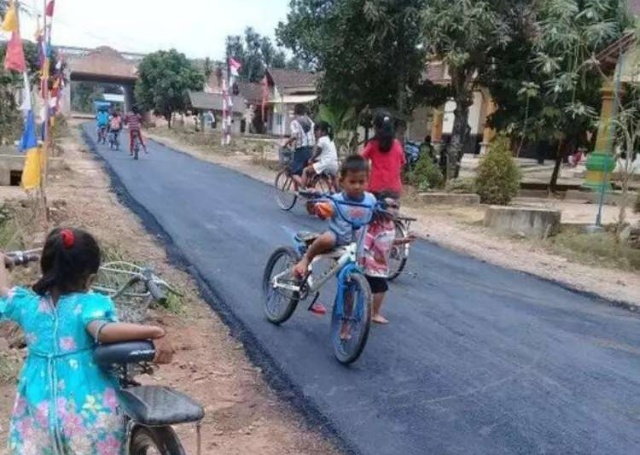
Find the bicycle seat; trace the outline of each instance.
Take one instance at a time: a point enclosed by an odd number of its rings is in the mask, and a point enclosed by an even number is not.
[[[164,386],[138,386],[118,391],[119,402],[127,415],[136,422],[148,426],[162,426],[196,422],[202,420],[204,416],[204,409],[190,397],[180,392]]]
[[[314,242],[321,234],[320,233],[305,231],[301,231],[297,233],[295,237],[296,241],[303,243],[308,246]]]
[[[104,367],[109,367],[115,365],[119,365],[132,364],[144,362],[152,362],[155,356],[155,349],[153,343],[149,341],[134,341],[100,345],[94,350],[94,359],[97,364]]]

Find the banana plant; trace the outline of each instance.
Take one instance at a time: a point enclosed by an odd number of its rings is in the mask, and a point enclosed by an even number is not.
[[[355,152],[357,147],[357,120],[358,116],[355,108],[347,105],[331,105],[321,104],[318,111],[319,119],[327,122],[332,126],[334,133],[334,142],[338,151],[339,155],[344,156]]]

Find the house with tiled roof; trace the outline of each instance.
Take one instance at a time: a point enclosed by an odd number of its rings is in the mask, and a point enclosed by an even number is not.
[[[284,136],[288,134],[290,122],[293,118],[294,105],[300,104],[309,105],[317,99],[317,84],[320,74],[307,72],[281,69],[268,69],[263,80],[264,88],[263,98],[265,102],[265,116],[264,123],[269,134]]]

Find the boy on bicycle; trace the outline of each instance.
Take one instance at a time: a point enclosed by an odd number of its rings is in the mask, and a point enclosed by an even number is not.
[[[367,208],[345,205],[338,206],[332,201],[323,201],[315,204],[314,209],[315,214],[322,219],[330,219],[329,230],[320,235],[310,246],[303,257],[294,268],[294,272],[297,277],[302,279],[307,275],[309,266],[315,257],[328,252],[337,247],[348,245],[353,239],[353,227],[346,219],[354,220],[368,218]],[[345,159],[339,173],[339,181],[342,192],[334,195],[333,199],[339,202],[351,202],[370,206],[372,211],[377,199],[372,194],[365,191],[369,176],[369,167],[367,161],[359,155],[351,155]],[[326,314],[326,309],[320,304],[316,303],[311,307],[311,311],[317,314]],[[345,220],[340,214],[344,214]]]
[[[122,128],[122,118],[117,110],[114,110],[111,116],[109,123],[109,130],[112,137],[112,144],[118,144],[118,137]]]
[[[141,132],[141,116],[137,107],[133,106],[131,112],[126,116],[125,121],[125,125],[128,125],[129,130],[130,142],[130,155],[134,155],[133,154],[134,143],[136,136],[145,151],[145,153],[148,153],[147,148],[144,142]]]
[[[98,131],[98,139],[101,140],[106,134],[107,129],[109,121],[109,114],[106,107],[101,107],[98,112],[96,116],[97,127]]]

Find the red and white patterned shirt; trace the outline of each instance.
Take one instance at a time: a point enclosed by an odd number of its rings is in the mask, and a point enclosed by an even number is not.
[[[365,275],[384,278],[388,277],[389,271],[389,258],[395,239],[395,227],[393,221],[389,220],[378,219],[372,222],[364,240],[364,269]]]

